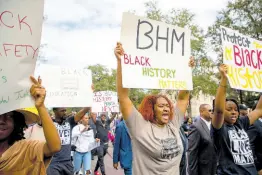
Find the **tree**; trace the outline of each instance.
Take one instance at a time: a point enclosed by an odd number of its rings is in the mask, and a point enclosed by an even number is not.
[[[226,8],[222,10],[218,13],[217,18],[214,24],[208,28],[207,36],[211,40],[211,44],[212,48],[218,55],[217,64],[222,63],[222,53],[220,30],[221,25],[238,31],[243,34],[254,38],[260,40],[262,39],[262,16],[261,18],[262,10],[262,0],[237,0],[235,1],[229,1]],[[242,103],[246,103],[250,107],[252,106],[254,101],[258,98],[258,93],[243,91],[231,89],[228,91],[230,96],[237,96],[239,101]]]
[[[92,83],[93,81],[95,91],[107,91],[105,90],[112,91],[116,91],[116,70],[112,69],[109,69],[102,65],[98,64],[97,65],[89,66],[88,69],[90,69],[92,72]]]

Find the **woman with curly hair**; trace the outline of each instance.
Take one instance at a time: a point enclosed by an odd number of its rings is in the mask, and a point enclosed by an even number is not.
[[[47,166],[50,161],[52,155],[60,150],[61,148],[60,138],[59,137],[56,128],[53,123],[45,107],[44,102],[46,94],[45,90],[41,84],[41,80],[39,77],[38,82],[35,78],[31,77],[33,84],[30,90],[31,95],[35,101],[35,107],[37,108],[41,122],[43,126],[44,135],[45,135],[46,142],[37,141],[31,140],[26,140],[24,137],[24,131],[27,127],[26,122],[38,121],[36,118],[31,118],[26,111],[21,110],[17,110],[6,113],[0,115],[0,175],[45,175]]]
[[[117,89],[121,111],[130,133],[132,142],[133,158],[133,162],[132,173],[135,175],[179,175],[179,167],[183,151],[183,147],[179,132],[180,127],[183,122],[184,115],[187,108],[189,97],[189,91],[181,91],[179,92],[177,104],[175,108],[170,100],[165,95],[150,95],[144,98],[140,106],[138,112],[128,97],[128,89],[122,87],[122,76],[121,57],[124,53],[121,43],[117,43],[115,50],[115,55],[117,59]],[[194,65],[194,60],[190,59],[190,64]]]
[[[240,113],[239,106],[236,100],[232,99],[226,99],[227,79],[227,65],[222,64],[219,68],[221,79],[217,92],[215,100],[214,110],[214,114],[212,120],[211,133],[216,149],[217,154],[219,157],[219,163],[217,169],[217,175],[253,175],[257,174],[249,138],[247,132],[249,128],[262,114],[262,99],[261,95],[259,101],[256,106],[255,110],[250,113],[246,116],[239,117]]]

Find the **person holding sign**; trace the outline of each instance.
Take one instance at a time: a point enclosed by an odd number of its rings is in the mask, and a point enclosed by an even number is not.
[[[20,110],[13,111],[0,115],[0,174],[25,175],[46,175],[46,169],[50,161],[52,155],[57,152],[61,150],[61,142],[56,129],[48,113],[44,104],[46,93],[45,88],[42,87],[40,77],[37,81],[35,78],[31,77],[33,84],[30,90],[31,95],[35,101],[35,106],[39,114],[43,128],[44,133],[46,142],[42,142],[37,140],[28,140],[24,138],[24,129],[27,127],[25,122],[30,121],[30,116],[24,115],[22,114],[27,114]]]
[[[133,158],[133,162],[132,173],[136,175],[155,175],[159,174],[164,175],[179,175],[179,167],[183,151],[183,147],[179,132],[187,107],[189,99],[189,91],[180,91],[179,93],[176,107],[174,108],[172,103],[165,95],[150,95],[144,98],[140,106],[139,111],[135,108],[128,96],[128,89],[122,87],[122,74],[121,57],[124,53],[121,43],[117,43],[115,50],[115,55],[117,59],[117,89],[121,112],[129,130],[132,142]],[[192,58],[189,65],[194,66],[194,60]]]
[[[78,112],[75,116],[69,116],[71,117],[66,116],[66,108],[53,108],[55,115],[54,123],[56,127],[60,137],[62,146],[60,152],[59,152],[54,155],[49,167],[48,166],[47,173],[49,175],[70,175],[74,174],[73,165],[71,159],[71,136],[72,130],[82,118],[90,109],[89,107],[84,108]]]
[[[243,117],[239,117],[239,107],[237,102],[233,99],[226,99],[227,75],[227,65],[222,64],[219,68],[221,79],[217,92],[214,105],[214,115],[212,119],[211,133],[216,149],[217,153],[219,156],[219,164],[217,168],[217,175],[230,175],[234,174],[249,175],[253,175],[257,174],[256,168],[254,164],[254,160],[252,152],[250,145],[250,141],[247,133],[246,132],[249,128],[262,114],[262,95],[254,111]]]

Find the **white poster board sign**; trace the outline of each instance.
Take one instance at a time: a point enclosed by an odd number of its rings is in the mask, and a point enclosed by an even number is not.
[[[193,90],[192,75],[192,71],[188,64],[191,53],[190,42],[190,37],[191,33],[190,30],[177,27],[161,22],[151,20],[133,15],[134,14],[124,13],[122,21],[121,40],[125,53],[121,60],[122,66],[122,75],[123,87],[128,88],[166,89],[189,90]]]
[[[92,77],[91,70],[82,68],[63,67],[45,64],[41,64],[37,69],[36,76],[40,75],[43,81],[42,85],[46,88],[47,94],[45,102],[47,107],[91,107],[93,99],[93,92],[91,87],[92,85]]]
[[[0,0],[0,90],[0,114],[2,114],[17,109],[33,106],[34,104],[30,96],[30,91],[31,83],[29,77],[33,75],[38,54],[40,43],[43,19],[44,0]]]
[[[119,112],[119,106],[117,93],[112,91],[99,91],[94,93],[93,98],[92,112]]]
[[[221,35],[223,51],[223,62],[228,65],[228,75],[227,73],[228,78],[231,88],[239,89],[240,90],[251,91],[262,92],[262,76],[261,78],[262,73],[261,68],[262,70],[262,42],[251,38],[231,29],[221,26]]]

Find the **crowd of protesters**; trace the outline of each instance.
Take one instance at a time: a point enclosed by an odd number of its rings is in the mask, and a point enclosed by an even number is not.
[[[19,109],[0,115],[0,174],[25,175],[32,174],[63,175],[82,174],[107,175],[104,158],[108,152],[110,141],[113,147],[112,167],[116,169],[123,168],[125,175],[187,175],[216,175],[262,175],[262,151],[261,147],[262,125],[262,100],[261,96],[251,111],[243,104],[239,105],[235,99],[226,98],[227,82],[227,65],[221,64],[219,70],[221,78],[213,104],[200,104],[199,109],[199,116],[194,119],[185,117],[189,102],[190,92],[186,90],[179,91],[175,105],[166,95],[149,95],[144,98],[137,109],[129,98],[129,89],[122,87],[122,75],[121,56],[125,53],[121,43],[117,43],[115,54],[117,61],[117,90],[120,108],[120,113],[95,114],[89,106],[67,116],[67,109],[63,107],[53,108],[54,117],[51,118],[44,104],[46,93],[41,78],[36,79],[31,77],[32,85],[30,92],[34,100],[38,115]],[[194,68],[194,58],[190,57],[189,66]],[[96,156],[96,165],[93,170],[91,164]]]

